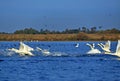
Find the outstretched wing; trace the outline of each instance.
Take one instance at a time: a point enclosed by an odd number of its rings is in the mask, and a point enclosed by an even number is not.
[[[19,50],[26,51],[33,51],[34,49],[27,45],[22,42],[20,42],[20,46]]]
[[[31,51],[35,50],[31,47],[25,44],[23,44],[24,46],[24,50]]]
[[[120,40],[118,40],[118,42],[116,50],[116,54],[120,54]]]
[[[105,45],[104,48],[110,50],[110,46],[111,42],[108,40]]]
[[[120,46],[117,50],[117,54],[120,54]]]
[[[20,42],[20,45],[19,50],[24,50],[24,46],[22,42]]]

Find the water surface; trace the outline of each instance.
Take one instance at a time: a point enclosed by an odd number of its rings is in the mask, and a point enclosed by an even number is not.
[[[19,42],[6,42],[2,41],[1,43],[0,41],[0,81],[119,81],[120,79],[120,58],[119,58],[116,56],[101,54],[86,54],[90,49],[87,45],[86,47],[86,43],[95,43],[96,45],[97,46],[95,47],[101,51],[103,50],[99,47],[97,45],[99,42],[75,42],[76,41],[70,42],[26,42],[28,41],[24,42],[24,43],[34,48],[38,47],[49,50],[53,56],[44,56],[41,52],[36,50],[31,53],[35,54],[35,56],[34,57],[24,56],[20,56],[17,54],[9,51],[6,49],[13,48],[19,48]],[[117,42],[112,42],[111,49],[114,53],[116,48]],[[81,45],[77,48],[75,47],[76,43],[78,43]],[[54,54],[61,54],[61,56],[54,56]],[[12,56],[9,55],[12,54]]]

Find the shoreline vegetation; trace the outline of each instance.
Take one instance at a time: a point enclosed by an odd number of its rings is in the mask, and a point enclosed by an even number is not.
[[[120,34],[88,34],[81,32],[82,33],[74,34],[0,34],[0,41],[101,41],[108,40],[115,41],[119,39],[120,39]]]
[[[85,28],[84,29],[83,27],[81,31],[79,27],[79,29],[66,29],[66,30],[61,32],[57,31],[52,31],[52,32],[48,30],[42,30],[38,31],[34,29],[30,28],[27,28],[23,30],[18,30],[13,33],[9,33],[1,32],[0,35],[0,41],[104,41],[108,40],[115,41],[119,39],[120,39],[120,30],[113,28],[114,29],[104,30],[99,30],[93,29],[89,30]]]

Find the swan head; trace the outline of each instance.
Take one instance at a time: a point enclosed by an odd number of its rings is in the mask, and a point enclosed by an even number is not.
[[[95,47],[93,43],[92,45],[88,43],[85,45],[88,45],[91,49],[95,49],[93,48]]]
[[[93,42],[92,47],[95,48],[95,44]]]
[[[85,44],[89,46],[91,44],[87,43]]]

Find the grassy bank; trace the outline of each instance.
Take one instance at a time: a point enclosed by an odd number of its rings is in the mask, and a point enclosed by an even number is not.
[[[112,41],[120,39],[120,34],[92,34],[80,33],[78,34],[0,34],[0,41],[19,41],[17,40],[21,41],[26,40],[31,41],[31,40],[46,41],[80,41],[78,40],[85,41],[93,41],[108,40],[114,40]]]

